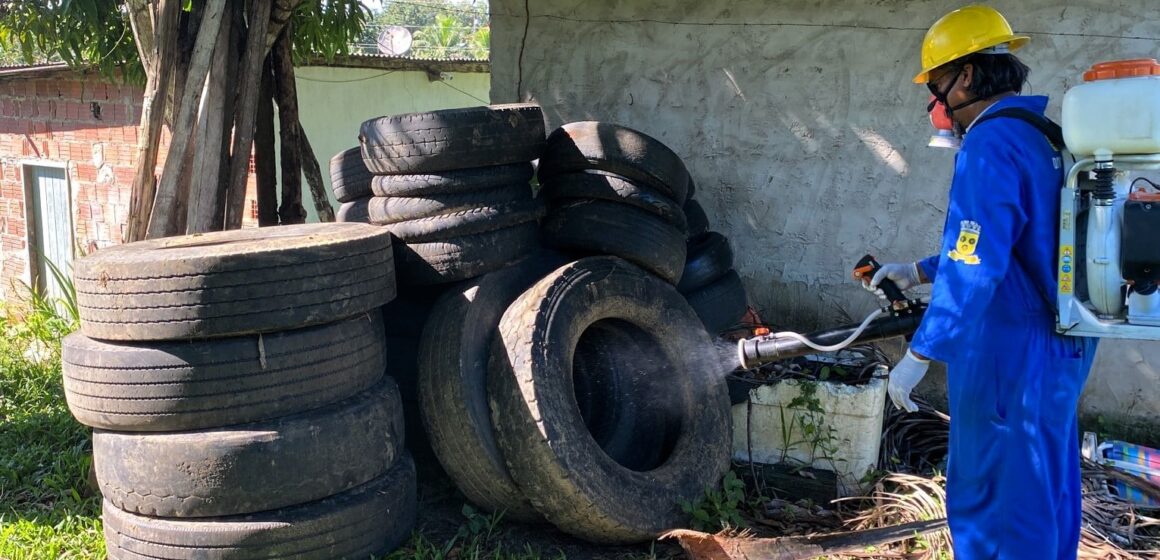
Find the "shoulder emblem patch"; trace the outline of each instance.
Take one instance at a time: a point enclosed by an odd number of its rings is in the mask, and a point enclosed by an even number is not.
[[[962,220],[961,225],[960,232],[954,248],[948,253],[948,257],[952,260],[969,265],[977,265],[981,262],[979,257],[975,253],[979,240],[981,229],[980,225],[976,222],[968,220]]]

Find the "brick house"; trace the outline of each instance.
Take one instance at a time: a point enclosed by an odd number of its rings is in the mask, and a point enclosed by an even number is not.
[[[22,291],[19,282],[47,289],[50,296],[59,291],[46,263],[50,261],[63,269],[74,257],[121,241],[128,214],[143,93],[141,86],[119,84],[106,79],[94,71],[69,69],[63,63],[0,68],[0,268],[0,296]],[[256,224],[256,203],[252,184],[246,200],[251,210],[246,222]],[[156,172],[161,173],[169,140],[163,135]]]

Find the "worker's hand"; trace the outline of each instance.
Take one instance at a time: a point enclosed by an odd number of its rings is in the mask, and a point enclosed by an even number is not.
[[[893,281],[898,288],[903,291],[916,287],[924,282],[917,263],[886,263],[877,271],[868,284],[864,284],[864,288],[875,293],[885,299],[885,295],[878,286],[885,278]]]
[[[918,412],[918,407],[910,397],[912,391],[924,377],[929,367],[929,360],[918,357],[908,349],[905,355],[889,373],[888,388],[888,393],[895,406],[908,412]]]

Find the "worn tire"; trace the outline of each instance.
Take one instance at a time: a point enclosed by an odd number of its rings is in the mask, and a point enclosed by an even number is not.
[[[472,278],[505,267],[540,247],[539,230],[536,222],[531,221],[513,226],[488,232],[424,243],[395,243],[396,260],[400,282],[410,286],[419,286],[444,284]]]
[[[696,185],[691,172],[690,172],[688,185],[687,189],[685,202],[694,198],[696,191]]]
[[[141,343],[114,343],[98,341],[73,332],[63,340],[61,357],[65,394],[71,413],[81,423],[95,428],[133,432],[195,430],[259,421],[318,408],[351,396],[380,380],[384,368],[383,325],[378,309],[364,315],[325,325],[261,335],[184,341]]]
[[[629,205],[599,200],[583,200],[552,207],[542,226],[545,243],[558,249],[619,256],[643,267],[673,284],[677,283],[684,267],[686,248],[684,233],[650,213]]]
[[[681,500],[695,501],[707,487],[714,487],[729,466],[731,427],[730,405],[723,375],[708,374],[721,368],[711,341],[692,311],[675,289],[623,260],[612,257],[592,257],[561,267],[524,292],[504,313],[489,361],[488,390],[496,436],[513,478],[540,512],[560,529],[593,542],[622,543],[648,540],[687,521],[679,505]],[[648,409],[666,420],[661,424],[673,432],[662,441],[662,462],[631,469],[615,461],[595,442],[577,405],[571,357],[586,330],[598,323],[627,326],[651,342],[652,360],[642,360],[650,369],[637,375],[655,381],[651,394],[635,397],[632,406]]]
[[[355,147],[343,151],[331,158],[329,166],[332,190],[337,200],[341,203],[372,195],[371,182],[373,176],[362,160],[361,147]]]
[[[523,200],[466,209],[444,214],[393,223],[383,226],[400,240],[406,243],[436,242],[451,238],[468,236],[490,232],[538,220],[544,213],[542,202],[536,199]]]
[[[683,271],[680,282],[677,286],[678,291],[685,294],[695,291],[710,284],[723,276],[733,269],[734,254],[727,238],[718,232],[709,232],[688,245],[687,258]]]
[[[336,221],[340,223],[370,223],[369,212],[369,208],[371,197],[361,197],[342,203],[336,213]]]
[[[498,206],[532,199],[531,186],[526,185],[509,185],[491,189],[451,194],[436,194],[406,197],[374,197],[369,200],[368,214],[371,224],[388,225],[406,221],[451,214],[477,208]]]
[[[463,193],[491,189],[507,185],[528,185],[534,174],[532,164],[525,162],[512,164],[435,172],[424,174],[378,175],[371,180],[371,189],[374,195],[383,197],[400,196],[422,196]]]
[[[685,296],[708,331],[715,335],[730,329],[738,323],[748,310],[746,293],[742,282],[737,272],[731,270],[714,282]]]
[[[354,397],[319,409],[263,422],[200,431],[145,434],[96,430],[93,435],[94,466],[102,495],[115,506],[129,512],[158,517],[211,517],[267,511],[321,499],[370,481],[391,466],[403,450],[404,425],[399,393],[394,381],[385,377],[379,385]]]
[[[688,239],[691,244],[704,235],[709,232],[710,226],[708,217],[700,203],[690,198],[683,206],[684,213],[686,217]]]
[[[549,182],[541,186],[541,193],[547,200],[557,202],[566,202],[572,199],[593,199],[625,203],[652,213],[683,232],[687,231],[687,223],[681,206],[666,195],[650,187],[639,185],[629,180],[607,172],[590,170],[581,172],[563,174],[551,178]]]
[[[367,312],[391,300],[395,294],[395,277],[390,235],[381,228],[359,224],[320,223],[245,229],[156,239],[108,247],[77,261],[74,275],[82,334],[104,340],[176,340],[271,332],[329,322]]]
[[[416,174],[528,162],[540,157],[545,143],[545,123],[540,107],[533,104],[506,104],[397,115],[368,120],[361,125],[359,137],[365,164],[375,174]]]
[[[526,522],[543,519],[511,478],[495,440],[487,399],[487,365],[492,339],[504,311],[523,291],[567,260],[561,255],[546,253],[534,255],[510,267],[487,274],[444,295],[433,308],[419,345],[419,391],[421,416],[432,447],[448,475],[471,502],[489,511],[504,512],[504,517]]]
[[[550,133],[539,164],[538,175],[542,185],[557,175],[589,169],[608,171],[662,191],[675,201],[682,202],[687,198],[689,175],[683,161],[673,151],[658,140],[631,128],[608,123],[585,121],[566,124]]]
[[[299,560],[365,559],[384,555],[396,549],[411,536],[417,512],[416,466],[405,452],[388,471],[368,483],[322,500],[278,510],[253,514],[192,520],[152,518],[122,511],[106,500],[103,504],[102,518],[109,560],[252,560],[272,558],[292,558]]]

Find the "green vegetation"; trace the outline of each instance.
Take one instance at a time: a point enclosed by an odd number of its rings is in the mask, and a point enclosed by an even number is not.
[[[28,300],[20,305],[9,305],[0,317],[0,490],[0,557],[6,560],[95,559],[105,557],[99,518],[99,494],[87,483],[91,462],[91,439],[89,430],[75,421],[67,411],[60,376],[60,339],[76,328],[75,299],[70,283],[63,282],[67,295],[60,301],[50,301],[39,293],[25,288]]]
[[[124,0],[50,1],[0,0],[0,60],[31,63],[57,59],[75,67],[94,66],[107,76],[120,75],[131,81],[144,81],[144,76],[129,18],[129,2]],[[294,55],[296,59],[318,55],[329,59],[350,52],[350,46],[357,41],[370,14],[359,0],[307,0],[297,6],[292,17]],[[204,8],[205,0],[185,0],[183,8],[187,13]]]
[[[490,47],[489,7],[487,0],[418,0],[414,1],[387,1],[383,10],[373,16],[358,41],[358,51],[366,53],[379,53],[376,44],[378,35],[386,28],[392,26],[401,26],[412,32],[413,40],[410,50],[406,55],[418,58],[442,58],[488,59]]]
[[[692,517],[692,529],[705,532],[715,532],[728,528],[743,528],[746,523],[742,517],[743,509],[748,505],[745,485],[731,469],[726,474],[721,483],[721,488],[707,488],[704,495],[694,503],[682,502],[680,507]]]

